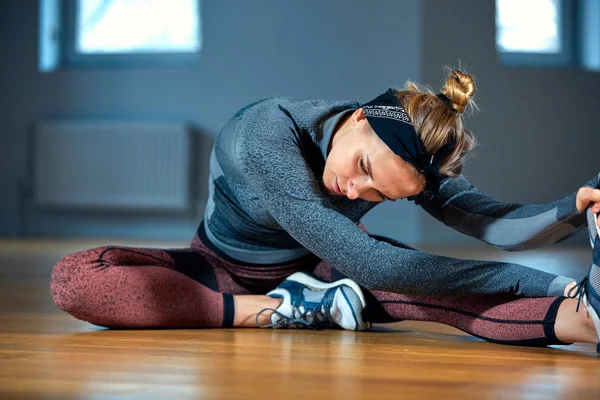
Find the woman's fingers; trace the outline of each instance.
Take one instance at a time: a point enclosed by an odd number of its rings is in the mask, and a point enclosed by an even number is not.
[[[600,213],[600,190],[588,187],[581,187],[577,193],[576,200],[576,208],[580,211],[584,210],[592,203],[596,203],[592,205],[592,212],[596,213]]]

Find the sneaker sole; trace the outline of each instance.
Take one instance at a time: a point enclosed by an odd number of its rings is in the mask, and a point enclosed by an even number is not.
[[[308,275],[301,272],[297,272],[286,278],[286,280],[294,281],[302,284],[314,290],[326,290],[330,288],[335,287],[342,285],[346,285],[355,291],[359,297],[363,308],[366,307],[366,301],[362,292],[359,286],[353,281],[349,279],[343,279],[333,282],[329,283],[320,281]]]
[[[591,206],[587,211],[587,219],[589,236],[591,247],[594,248],[594,244],[595,240],[599,235],[600,237],[600,226],[599,228],[596,222],[598,218],[598,214],[596,214],[591,211]]]
[[[597,332],[599,336],[599,341],[600,339],[600,318],[592,306],[589,302],[587,298],[587,295],[584,294],[582,300],[582,301],[586,307],[591,316]],[[598,347],[600,348],[600,343]]]

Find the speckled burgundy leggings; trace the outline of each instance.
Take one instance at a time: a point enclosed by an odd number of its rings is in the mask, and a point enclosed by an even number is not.
[[[264,294],[275,287],[286,277],[297,271],[307,271],[326,281],[333,281],[346,277],[329,265],[310,255],[295,263],[273,266],[242,264],[230,259],[209,243],[201,229],[189,248],[168,250],[114,246],[102,247],[80,252],[63,258],[54,268],[51,283],[52,296],[58,307],[76,317],[96,325],[117,328],[155,328],[230,327],[233,322],[233,294]],[[449,325],[491,342],[524,345],[539,345],[560,344],[554,333],[554,323],[558,308],[564,297],[522,298],[511,295],[483,295],[454,298],[437,298],[417,297],[378,291],[366,292],[368,319],[374,322],[389,322],[403,320],[433,321]],[[401,243],[378,237],[401,247],[413,248]]]

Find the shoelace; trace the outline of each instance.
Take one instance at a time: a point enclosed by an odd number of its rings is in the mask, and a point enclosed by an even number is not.
[[[587,283],[589,279],[587,275],[586,277],[581,280],[581,281],[571,288],[569,290],[567,293],[568,298],[569,297],[577,297],[578,299],[577,305],[576,308],[576,312],[578,312],[582,299],[582,298],[586,293],[586,289]],[[575,292],[572,296],[571,294],[573,290],[575,290]]]
[[[301,313],[298,307],[293,307],[292,312],[292,317],[289,317],[274,309],[270,308],[265,308],[258,312],[256,316],[256,325],[260,328],[269,328],[279,326],[286,327],[293,324],[299,324],[303,327],[306,327],[314,329],[318,329],[332,325],[328,318],[329,314],[329,306],[326,305],[321,308],[310,308]],[[271,311],[281,317],[278,322],[265,325],[260,325],[258,321],[260,315],[267,311]],[[307,320],[309,315],[312,316],[312,321]],[[300,317],[294,317],[298,313]]]

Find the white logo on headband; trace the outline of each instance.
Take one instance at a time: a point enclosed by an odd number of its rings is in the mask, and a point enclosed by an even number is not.
[[[366,105],[362,107],[365,115],[367,116],[374,117],[388,118],[396,120],[413,125],[412,124],[407,114],[403,108],[398,106],[371,105]]]

